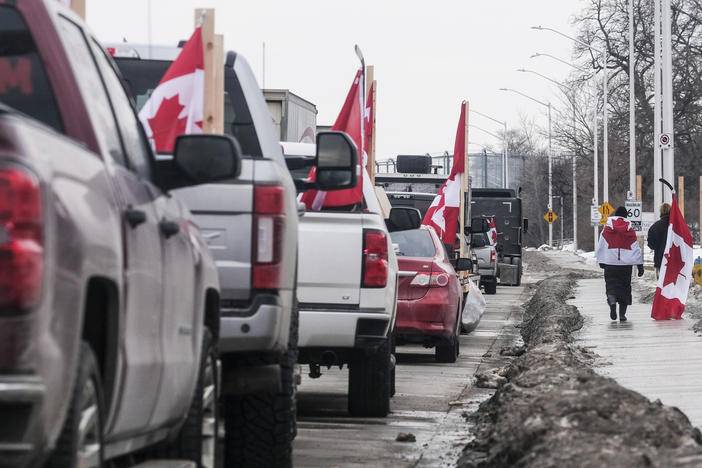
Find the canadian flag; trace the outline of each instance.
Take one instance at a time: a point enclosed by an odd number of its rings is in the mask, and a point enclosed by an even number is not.
[[[692,275],[694,253],[692,236],[677,203],[676,195],[674,193],[671,209],[665,250],[659,274],[657,288],[655,293],[651,317],[657,320],[680,319],[684,310]]]
[[[597,247],[596,255],[598,263],[610,265],[638,265],[643,264],[643,255],[637,240],[636,232],[632,227],[630,221],[623,217],[615,216],[610,216],[601,234]]]
[[[488,236],[490,240],[491,245],[496,245],[498,241],[498,239],[496,227],[495,223],[494,218],[490,218],[490,228],[488,232]]]
[[[461,109],[454,147],[454,160],[450,175],[435,197],[421,224],[430,226],[437,232],[443,243],[453,245],[456,240],[457,227],[459,216],[461,189],[461,180],[465,165],[465,150],[466,146],[465,135],[466,109],[466,101],[461,103]]]
[[[139,113],[139,117],[154,148],[158,152],[172,152],[176,136],[183,134],[195,134],[202,133],[202,128],[204,97],[204,58],[201,27],[198,27],[184,46],[178,57],[171,65]]]
[[[365,159],[363,155],[364,143],[364,134],[363,115],[361,111],[364,107],[363,102],[363,72],[360,68],[356,74],[343,106],[332,128],[335,131],[342,131],[348,134],[354,142],[359,150],[359,163],[363,168]],[[363,177],[359,177],[357,187],[330,192],[309,190],[302,194],[300,198],[307,208],[317,211],[324,207],[351,205],[363,201]],[[310,180],[314,180],[314,168],[309,175]]]

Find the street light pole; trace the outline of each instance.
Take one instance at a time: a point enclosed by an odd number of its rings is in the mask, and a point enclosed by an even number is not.
[[[629,190],[634,196],[634,200],[637,200],[636,185],[636,157],[635,153],[636,149],[635,132],[635,84],[634,39],[634,15],[633,0],[629,0],[628,4],[629,10],[629,110],[630,114],[629,123],[629,136],[630,140],[629,151]]]
[[[542,105],[548,108],[548,165],[549,169],[548,180],[548,209],[551,210],[552,206],[552,174],[551,170],[552,166],[552,137],[551,114],[551,106],[550,102],[546,103],[539,100],[512,88],[498,88],[502,91],[508,91],[513,92]],[[550,248],[553,245],[552,232],[552,224],[549,222],[549,239],[548,244]]]
[[[574,250],[577,251],[577,165],[574,151],[572,158],[572,164],[573,210],[573,234]],[[549,81],[570,92],[571,105],[573,110],[572,121],[573,134],[575,139],[576,125],[575,92],[574,89],[548,77],[540,73],[530,70],[521,68],[516,71],[526,72],[535,74]],[[564,213],[561,205],[561,226],[563,222]]]
[[[674,180],[674,125],[673,104],[672,63],[672,45],[671,22],[671,0],[663,0],[661,13],[662,17],[662,99],[663,133],[668,134],[670,139],[668,145],[663,150],[663,178],[669,181]],[[672,191],[664,187],[664,201],[668,203],[672,203]]]
[[[507,140],[507,121],[501,121],[481,112],[477,111],[473,109],[470,109],[469,113],[471,112],[486,118],[503,126],[504,132],[502,137],[503,145],[503,169],[502,173],[503,181],[503,188],[509,188],[509,160]]]
[[[608,202],[608,104],[608,57],[606,48],[600,49],[563,33],[555,29],[539,26],[533,26],[532,29],[539,30],[545,30],[553,32],[561,36],[590,49],[592,51],[601,53],[603,58],[603,69],[604,73],[603,80],[603,99],[604,103],[603,108],[603,162],[604,166],[603,171],[603,194],[604,202]]]

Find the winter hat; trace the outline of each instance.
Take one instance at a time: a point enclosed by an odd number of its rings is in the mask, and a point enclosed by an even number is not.
[[[622,206],[621,206],[617,208],[614,213],[614,216],[622,217],[626,218],[628,213],[627,212],[626,208]]]

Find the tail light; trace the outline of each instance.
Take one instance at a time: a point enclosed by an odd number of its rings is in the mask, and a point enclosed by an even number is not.
[[[444,287],[448,285],[449,281],[449,276],[445,273],[436,273],[417,273],[411,282],[409,286],[418,287]]]
[[[373,288],[381,288],[386,286],[388,274],[388,242],[386,234],[382,231],[373,229],[363,229],[363,260],[362,287]]]
[[[0,309],[28,309],[37,305],[41,296],[43,269],[43,238],[41,189],[36,178],[27,172],[16,167],[0,167]]]
[[[496,252],[495,250],[491,250],[490,255],[490,263],[496,263]]]
[[[282,187],[276,186],[255,186],[254,191],[253,259],[252,272],[252,287],[256,289],[279,289],[281,285],[281,254],[284,234],[285,220],[285,193]]]

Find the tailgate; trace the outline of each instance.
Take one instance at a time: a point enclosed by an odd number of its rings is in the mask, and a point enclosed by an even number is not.
[[[362,213],[307,212],[300,218],[298,244],[298,283],[297,292],[298,300],[304,309],[305,304],[358,305],[360,300],[360,291],[362,260]]]
[[[249,298],[251,283],[253,184],[253,176],[254,160],[242,159],[242,169],[240,177],[235,181],[225,184],[208,184],[173,191],[188,207],[193,214],[215,260],[218,268],[222,300],[244,300]]]

